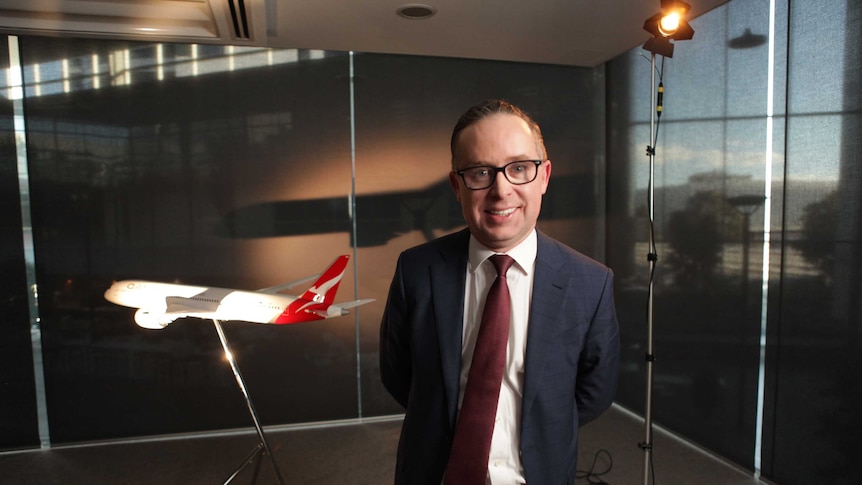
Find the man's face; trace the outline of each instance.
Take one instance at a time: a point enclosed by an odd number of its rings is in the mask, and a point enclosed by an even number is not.
[[[545,161],[538,168],[538,175],[533,182],[521,185],[512,185],[502,173],[497,173],[495,183],[489,188],[478,190],[469,190],[456,172],[450,173],[450,182],[461,205],[463,216],[473,236],[484,245],[498,252],[506,252],[524,240],[534,228],[541,209],[542,196],[547,190],[551,169],[551,161]],[[517,116],[508,114],[493,114],[464,129],[458,137],[455,152],[455,169],[459,170],[475,166],[501,167],[513,161],[542,159],[543,155],[527,123]]]

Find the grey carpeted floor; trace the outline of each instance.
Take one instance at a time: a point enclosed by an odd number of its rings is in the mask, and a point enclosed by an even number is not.
[[[107,443],[102,444],[5,453],[0,454],[0,484],[142,484],[223,484],[246,460],[257,447],[259,439],[253,429],[236,432],[190,437],[168,437],[144,441]],[[378,485],[392,482],[395,455],[401,419],[394,417],[347,423],[265,430],[266,438],[285,484],[323,484]],[[581,430],[579,469],[602,472],[612,465],[609,472],[596,477],[578,479],[576,484],[601,483],[625,485],[642,483],[644,453],[636,444],[643,440],[643,421],[616,406]],[[656,429],[653,435],[655,484],[742,485],[763,484],[748,473]],[[240,470],[231,483],[246,484],[255,482],[261,484],[277,483],[273,467],[267,455]]]

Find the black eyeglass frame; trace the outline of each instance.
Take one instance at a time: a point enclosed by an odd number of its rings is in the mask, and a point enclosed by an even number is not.
[[[539,171],[538,169],[545,160],[517,160],[508,163],[500,167],[484,166],[486,165],[469,167],[461,170],[454,171],[462,180],[466,188],[470,190],[483,190],[489,188],[495,184],[497,179],[497,174],[502,172],[507,181],[514,185],[524,185],[534,182],[538,176]],[[516,164],[522,164],[527,162],[531,162],[535,164],[536,168],[534,175],[530,180],[522,182],[515,182],[509,179],[506,169],[510,166]],[[481,187],[471,187],[463,175],[468,171],[477,169],[486,169],[494,173],[490,180],[492,181],[487,186]]]

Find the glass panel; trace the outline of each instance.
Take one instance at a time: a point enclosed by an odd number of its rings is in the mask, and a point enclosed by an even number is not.
[[[769,457],[772,461],[768,476],[780,483],[828,482],[848,485],[862,482],[862,472],[857,465],[857,440],[862,428],[862,417],[857,410],[862,393],[862,311],[862,218],[862,137],[860,81],[862,74],[862,4],[853,1],[834,0],[816,3],[791,1],[788,91],[786,251],[783,289],[780,300],[781,324],[775,336],[780,345],[775,354],[776,375],[774,393],[774,444]]]
[[[553,169],[549,190],[545,197],[539,227],[548,234],[595,258],[604,258],[604,194],[602,154],[604,147],[604,70],[452,59],[362,54],[356,56],[357,182],[357,238],[363,295],[372,294],[379,300],[363,309],[361,331],[363,409],[367,415],[403,412],[380,384],[377,355],[379,323],[399,252],[465,226],[447,176],[451,168],[450,135],[456,121],[469,107],[489,97],[504,98],[520,106],[540,123]]]
[[[351,254],[348,200],[351,184],[349,102],[347,91],[348,56],[334,53],[312,60],[299,51],[24,38],[22,44],[28,79],[29,145],[38,276],[40,283],[49,415],[53,443],[251,426],[244,400],[225,361],[212,321],[182,318],[161,331],[140,329],[133,321],[134,310],[107,302],[102,295],[114,280],[139,279],[243,289],[268,287],[319,273],[337,254]],[[358,416],[353,317],[304,324],[277,327],[229,321],[224,328],[263,424],[328,420]],[[339,290],[344,300],[354,299],[353,267]]]
[[[655,229],[658,256],[654,284],[654,345],[653,420],[748,468],[753,468],[761,314],[761,279],[766,172],[765,155],[768,63],[765,41],[739,44],[738,36],[766,34],[768,26],[768,3],[738,0],[693,20],[694,39],[676,43],[673,59],[657,58],[657,78],[664,86],[663,115],[658,119],[654,187]],[[617,272],[617,299],[624,349],[619,402],[636,410],[644,410],[646,330],[649,159],[642,149],[649,141],[650,66],[648,52],[639,48],[609,63],[612,78],[609,97],[617,107],[608,112],[616,137],[609,144],[610,212],[609,263]]]
[[[1,376],[0,407],[0,450],[39,445],[32,349],[29,319],[29,307],[22,232],[22,225],[15,131],[13,123],[13,108],[9,88],[9,48],[6,36],[0,36],[0,120],[0,275],[0,335],[0,370]]]

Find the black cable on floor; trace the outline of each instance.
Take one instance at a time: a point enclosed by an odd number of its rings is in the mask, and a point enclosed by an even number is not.
[[[605,475],[611,471],[613,466],[613,461],[610,452],[604,449],[600,449],[595,453],[591,468],[587,471],[578,470],[576,473],[576,479],[585,479],[589,484],[604,485],[609,485],[607,481],[606,483],[601,477]],[[603,454],[607,459],[606,469],[598,471],[596,469],[599,459]]]

